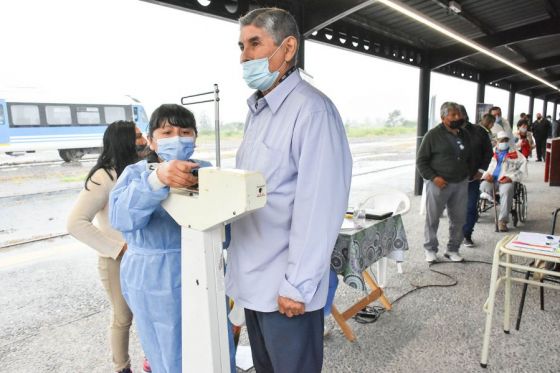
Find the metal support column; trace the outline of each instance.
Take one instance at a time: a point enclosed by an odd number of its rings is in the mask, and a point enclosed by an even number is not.
[[[297,65],[298,68],[304,70],[305,66],[305,39],[303,35],[304,25],[304,21],[305,7],[304,2],[298,3],[299,2],[294,2],[292,7],[289,9],[296,21],[301,36],[299,42],[300,43],[298,52]]]
[[[546,118],[547,114],[548,99],[547,101],[546,97],[543,101],[543,107],[542,112],[543,118]]]
[[[528,113],[526,113],[530,115],[530,119],[532,122],[535,118],[534,109],[534,97],[532,93],[531,93],[529,101]]]
[[[553,114],[552,118],[553,120],[557,120],[558,116],[557,117],[558,112],[557,109],[558,103],[556,100],[554,103],[553,110]]]
[[[420,69],[419,84],[418,119],[417,120],[417,145],[416,149],[418,152],[422,139],[428,130],[429,112],[429,104],[430,84],[431,70],[427,67],[423,67]],[[423,179],[416,168],[415,173],[415,186],[414,191],[415,195],[421,195],[423,187]]]
[[[305,66],[305,41],[303,37],[300,40],[300,44],[299,48],[298,53],[297,67],[303,70],[304,70]]]
[[[485,97],[485,84],[483,81],[479,81],[477,85],[477,92],[476,103],[484,103]]]
[[[514,116],[515,96],[515,92],[514,87],[510,87],[509,93],[508,110],[507,118],[509,122],[513,125]]]

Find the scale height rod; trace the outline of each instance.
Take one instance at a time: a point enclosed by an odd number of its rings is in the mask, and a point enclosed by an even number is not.
[[[220,102],[218,84],[214,84],[214,96],[215,118],[215,126],[216,158],[216,166],[221,167],[220,144],[220,129],[219,106],[219,100]]]

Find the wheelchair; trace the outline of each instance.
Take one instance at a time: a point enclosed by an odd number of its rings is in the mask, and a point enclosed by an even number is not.
[[[514,227],[517,227],[518,222],[525,222],[527,218],[527,212],[528,208],[527,201],[527,190],[525,185],[520,182],[514,182],[514,192],[513,199],[512,208],[510,212],[512,216],[512,223]],[[479,215],[493,208],[494,208],[494,202],[484,198],[479,198],[477,206],[478,212]],[[499,206],[499,192],[496,188],[496,202]]]

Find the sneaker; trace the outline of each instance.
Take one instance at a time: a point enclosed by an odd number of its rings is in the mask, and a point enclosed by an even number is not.
[[[471,238],[469,237],[465,237],[464,242],[464,246],[469,247],[474,247],[475,245]]]
[[[444,255],[446,258],[454,262],[461,262],[465,259],[461,256],[460,256],[458,252],[446,252]]]
[[[508,232],[509,230],[507,226],[507,222],[503,221],[498,221],[498,228],[500,232]]]
[[[427,251],[426,249],[425,254],[425,260],[429,263],[431,263],[437,261],[437,259],[436,252],[432,251]]]
[[[147,358],[145,357],[144,356],[143,367],[143,372],[146,373],[150,373],[152,372],[151,367]]]

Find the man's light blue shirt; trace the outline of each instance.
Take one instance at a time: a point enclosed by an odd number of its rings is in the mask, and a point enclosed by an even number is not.
[[[351,180],[352,158],[341,118],[335,106],[324,94],[300,78],[299,71],[295,71],[265,96],[259,98],[256,92],[247,101],[249,107],[244,136],[236,157],[236,168],[262,172],[267,184],[267,203],[265,207],[233,223],[231,244],[228,250],[228,264],[226,274],[226,291],[238,304],[248,309],[263,312],[278,311],[277,296],[283,296],[304,303],[306,311],[318,310],[325,306],[328,287],[330,259],[347,206]]]

